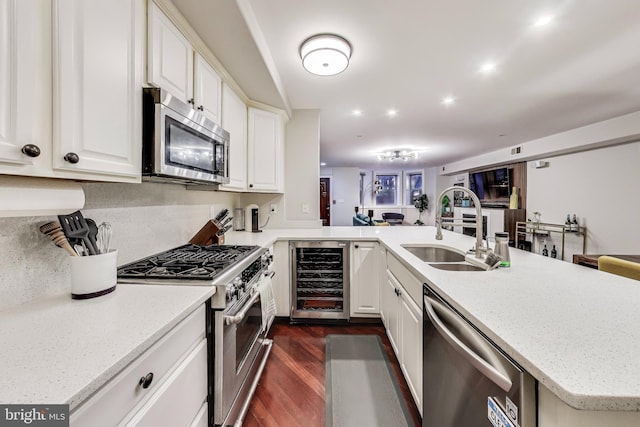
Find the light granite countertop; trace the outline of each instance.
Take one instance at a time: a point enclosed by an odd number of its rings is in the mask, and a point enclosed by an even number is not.
[[[119,284],[114,292],[97,298],[86,300],[73,300],[66,295],[41,301],[0,312],[0,360],[2,367],[0,378],[0,402],[7,404],[69,404],[72,410],[126,366],[215,293],[214,287],[177,286],[140,286]]]
[[[265,230],[261,233],[237,232],[229,233],[226,243],[269,245],[277,240],[320,239],[378,240],[395,255],[419,278],[427,283],[541,383],[572,408],[605,411],[640,411],[640,285],[637,281],[512,248],[510,252],[512,267],[485,272],[464,272],[439,270],[422,261],[401,246],[407,243],[430,244],[449,246],[465,251],[473,246],[475,239],[458,233],[444,231],[444,240],[435,241],[435,227],[327,227],[313,230]]]
[[[456,272],[434,269],[400,246],[409,243],[444,245],[466,251],[474,244],[475,239],[456,233],[444,231],[444,241],[435,241],[435,227],[326,227],[317,229],[265,230],[261,233],[228,232],[225,243],[268,246],[279,240],[375,240],[380,242],[419,278],[427,283],[540,382],[570,406],[579,409],[603,411],[640,411],[640,311],[637,306],[640,301],[640,285],[636,281],[511,248],[512,267],[488,272]],[[194,287],[119,285],[114,293],[93,300],[75,301],[66,296],[26,305],[0,313],[0,360],[4,366],[0,380],[0,403],[69,403],[72,409],[133,360],[214,293],[214,288]]]

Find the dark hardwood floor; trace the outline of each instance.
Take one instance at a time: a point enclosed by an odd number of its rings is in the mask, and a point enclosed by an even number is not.
[[[330,334],[375,334],[381,336],[387,355],[392,363],[395,375],[413,419],[415,426],[421,426],[421,419],[403,377],[397,360],[381,324],[353,324],[346,326],[322,325],[292,325],[282,322],[275,322],[268,335],[274,342],[272,350],[244,421],[245,427],[321,427],[325,425],[325,337]]]

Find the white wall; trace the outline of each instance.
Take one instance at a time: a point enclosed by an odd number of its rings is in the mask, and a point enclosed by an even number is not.
[[[548,167],[536,169],[533,161],[527,164],[527,212],[530,216],[533,211],[541,212],[541,222],[564,223],[567,214],[576,214],[580,224],[587,227],[587,253],[634,254],[640,253],[640,223],[637,219],[637,214],[640,210],[640,199],[638,195],[638,183],[640,183],[640,142],[626,144],[544,159],[549,162]],[[568,236],[569,253],[565,255],[565,259],[571,261],[572,253],[583,253],[576,236]]]
[[[285,150],[285,193],[284,197],[285,215],[285,222],[282,226],[293,227],[298,226],[317,227],[321,226],[319,199],[319,171],[320,167],[319,140],[319,128],[320,110],[295,110],[291,119],[286,125]],[[302,208],[306,205],[306,211]]]
[[[523,143],[515,145],[521,148],[520,154],[511,154],[512,146],[448,164],[440,167],[439,173],[448,175],[463,172],[475,168],[538,159],[548,156],[555,156],[636,141],[640,139],[640,111],[600,122]]]

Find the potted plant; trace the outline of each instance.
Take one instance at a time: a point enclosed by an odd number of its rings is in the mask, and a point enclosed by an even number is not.
[[[421,220],[421,215],[422,215],[424,211],[428,210],[429,201],[427,196],[426,194],[422,194],[413,198],[414,207],[419,210],[419,218],[415,221],[414,225],[424,225],[424,224]]]

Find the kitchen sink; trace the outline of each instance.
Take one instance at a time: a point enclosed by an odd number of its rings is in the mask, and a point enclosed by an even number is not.
[[[419,245],[400,245],[423,261],[431,263],[441,263],[460,262],[465,261],[465,254],[453,249],[447,248],[441,246]]]
[[[450,271],[484,271],[487,269],[468,263],[429,263],[430,266],[438,269]]]

